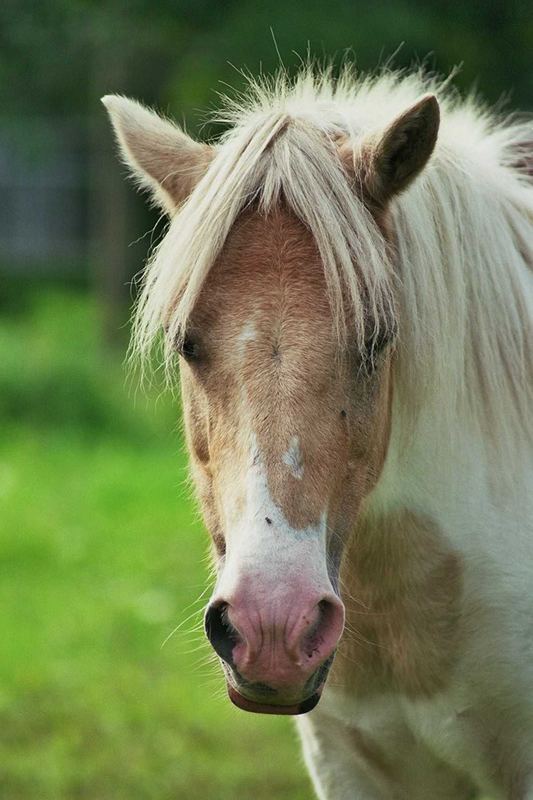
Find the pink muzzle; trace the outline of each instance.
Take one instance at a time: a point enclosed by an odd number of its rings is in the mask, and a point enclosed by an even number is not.
[[[240,586],[229,596],[215,596],[207,608],[205,619],[206,633],[215,650],[222,660],[228,682],[228,693],[233,703],[242,709],[262,713],[291,714],[305,713],[316,705],[344,625],[344,605],[331,589],[320,593],[298,585],[276,587],[267,594]]]

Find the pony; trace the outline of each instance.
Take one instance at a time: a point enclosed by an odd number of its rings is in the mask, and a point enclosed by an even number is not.
[[[217,582],[205,613],[205,631],[220,660],[231,702],[250,712],[294,715],[315,790],[320,800],[466,800],[484,794],[508,800],[533,800],[533,715],[532,354],[533,128],[526,119],[499,117],[471,95],[463,100],[447,81],[417,72],[384,71],[361,77],[348,65],[338,74],[306,65],[297,74],[251,79],[242,95],[223,98],[218,116],[227,130],[214,142],[197,142],[175,124],[124,96],[104,96],[124,163],[170,219],[167,231],[148,263],[134,317],[132,356],[145,361],[156,346],[169,379],[179,370],[191,472],[211,540]]]

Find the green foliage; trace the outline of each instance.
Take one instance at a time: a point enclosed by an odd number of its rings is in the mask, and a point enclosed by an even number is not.
[[[153,434],[150,424],[150,404],[145,397],[131,390],[131,402],[124,403],[124,388],[117,378],[117,364],[114,358],[99,348],[98,334],[100,323],[96,305],[89,305],[83,295],[67,291],[41,289],[22,293],[26,307],[23,320],[13,309],[13,302],[0,330],[0,416],[10,421],[33,426],[54,426],[72,430],[82,436],[99,437],[121,435],[143,443]],[[171,410],[168,398],[163,404],[171,430],[170,416],[177,417],[178,409]],[[126,381],[125,369],[121,377]]]
[[[404,66],[430,57],[429,64],[446,73],[456,65],[463,64],[457,83],[467,88],[476,82],[489,100],[496,102],[503,93],[513,92],[513,102],[526,108],[531,105],[532,75],[529,66],[533,37],[530,0],[494,0],[488,3],[465,3],[453,6],[444,0],[376,0],[372,4],[361,0],[333,0],[329,2],[287,3],[282,0],[224,0],[183,1],[113,0],[102,4],[91,0],[29,0],[22,4],[14,0],[5,0],[0,7],[0,78],[6,99],[1,112],[16,111],[90,114],[98,111],[98,98],[102,92],[129,92],[166,107],[171,102],[174,113],[190,117],[193,111],[215,101],[214,91],[227,80],[238,89],[243,83],[233,65],[254,71],[274,69],[279,63],[278,51],[285,64],[293,66],[308,52],[317,57],[329,56],[350,49],[362,70],[372,69],[396,52],[395,64]]]
[[[2,397],[0,455],[1,534],[0,539],[0,590],[2,657],[0,661],[0,782],[2,800],[178,800],[233,800],[237,798],[301,800],[312,797],[288,720],[245,715],[232,707],[224,696],[219,668],[206,662],[210,654],[201,632],[202,591],[210,584],[205,558],[206,540],[185,485],[185,458],[180,437],[175,431],[176,403],[170,399],[144,407],[125,390],[122,364],[100,355],[94,333],[95,307],[79,294],[53,291],[21,298],[19,313],[6,314],[0,326],[0,393]],[[175,625],[192,615],[190,619],[161,647]]]

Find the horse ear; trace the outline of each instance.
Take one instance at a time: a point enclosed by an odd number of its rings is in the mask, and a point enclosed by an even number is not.
[[[393,197],[405,189],[423,169],[431,156],[437,140],[440,118],[439,104],[434,94],[426,94],[392,122],[381,135],[370,137],[361,144],[360,159],[352,155],[352,164],[362,172],[362,183],[371,201],[382,207]]]
[[[205,172],[213,155],[213,148],[195,141],[173,123],[162,118],[135,101],[116,95],[109,95],[102,98],[111,120],[123,160],[141,187],[150,191],[156,203],[170,215],[186,199]]]

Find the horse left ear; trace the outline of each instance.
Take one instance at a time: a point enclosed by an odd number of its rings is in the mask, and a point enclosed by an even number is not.
[[[392,122],[381,135],[370,137],[362,143],[359,157],[352,154],[352,165],[362,172],[362,183],[370,201],[383,207],[391,198],[407,188],[426,165],[435,147],[439,128],[440,114],[438,101],[433,94],[426,94]],[[341,158],[346,162],[342,150],[348,146],[346,142],[341,148]]]
[[[171,215],[188,196],[205,173],[213,156],[213,147],[195,141],[175,124],[159,116],[135,101],[118,95],[110,95],[102,98],[111,120],[123,160],[141,187],[149,190],[155,202],[165,211]]]

